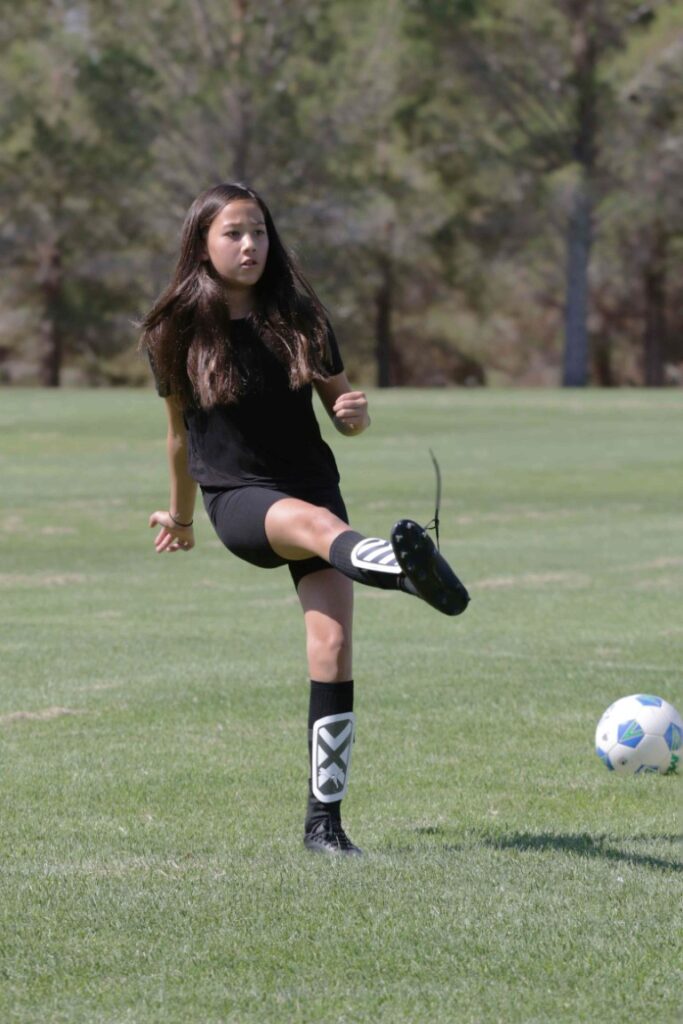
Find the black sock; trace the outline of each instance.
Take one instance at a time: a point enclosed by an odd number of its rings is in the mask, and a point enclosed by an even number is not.
[[[352,712],[354,688],[353,680],[333,683],[325,683],[311,680],[308,726],[309,768],[311,772],[305,828],[308,832],[318,820],[329,817],[339,821],[341,800],[347,788],[351,751],[355,729],[355,719]]]

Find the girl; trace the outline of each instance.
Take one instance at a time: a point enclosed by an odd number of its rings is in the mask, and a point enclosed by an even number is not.
[[[466,609],[469,595],[420,526],[404,519],[393,528],[391,543],[350,530],[333,453],[323,441],[311,402],[314,386],[338,431],[354,437],[370,426],[366,396],[350,386],[332,329],[316,296],[284,248],[265,202],[251,189],[239,184],[221,184],[200,194],[189,209],[183,228],[180,254],[172,281],[144,319],[141,344],[148,354],[160,394],[167,401],[170,495],[168,511],[154,511],[148,525],[159,528],[154,544],[158,553],[188,551],[194,546],[193,519],[197,483],[216,534],[232,553],[262,568],[288,565],[303,610],[311,685],[309,711],[310,783],[303,844],[310,850],[333,854],[360,854],[341,826],[340,805],[347,788],[355,725],[351,653],[353,581],[418,596],[446,614],[457,615]]]

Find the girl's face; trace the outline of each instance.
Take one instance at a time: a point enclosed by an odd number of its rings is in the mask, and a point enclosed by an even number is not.
[[[269,242],[263,214],[258,204],[250,199],[230,201],[212,221],[207,234],[206,247],[208,258],[219,275],[233,288],[248,289],[254,286],[263,274],[269,247]]]

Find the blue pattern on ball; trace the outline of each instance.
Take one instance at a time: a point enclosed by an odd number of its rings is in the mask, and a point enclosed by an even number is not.
[[[618,726],[618,741],[623,745],[632,748],[636,748],[644,737],[644,730],[634,718],[629,721],[622,723]]]
[[[614,771],[614,767],[611,761],[607,752],[603,750],[599,747],[596,747],[596,753],[610,771]]]
[[[650,695],[637,695],[636,700],[645,706],[651,706],[662,707],[662,699],[656,696]]]
[[[672,722],[669,726],[664,734],[664,739],[668,747],[672,751],[676,751],[680,749],[683,737],[680,728]]]

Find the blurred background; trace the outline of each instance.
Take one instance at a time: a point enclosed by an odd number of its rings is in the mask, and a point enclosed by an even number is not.
[[[198,191],[221,180],[242,180],[262,192],[284,237],[330,311],[353,380],[378,386],[682,386],[683,376],[683,2],[638,3],[621,0],[27,0],[3,3],[0,24],[0,265],[0,382],[9,385],[148,385],[148,366],[138,353],[135,323],[169,279],[185,211]]]

